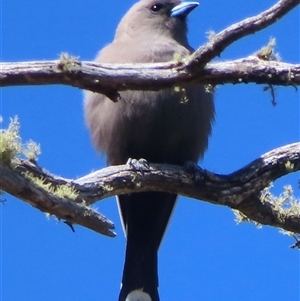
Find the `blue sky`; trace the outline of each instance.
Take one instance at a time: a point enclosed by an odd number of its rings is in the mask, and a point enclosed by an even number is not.
[[[290,238],[279,234],[277,229],[266,227],[259,229],[249,224],[236,225],[233,213],[227,208],[181,197],[161,248],[159,259],[161,300],[204,300],[208,301],[231,300],[259,301],[264,300],[299,300],[299,252],[288,247],[295,242]],[[114,221],[118,235],[114,240],[77,226],[75,234],[64,224],[46,216],[29,205],[6,194],[7,203],[1,207],[1,296],[3,301],[29,300],[34,301],[41,300],[48,301],[117,300],[121,277],[125,242],[118,216],[116,204],[113,198],[95,204],[98,210]],[[135,1],[32,1],[5,0],[1,2],[1,61],[21,61],[55,59],[64,51],[83,60],[92,60],[100,48],[111,41],[120,18]],[[263,91],[263,86],[249,85],[227,85],[218,87],[215,96],[217,116],[209,147],[201,166],[218,173],[229,173],[243,166],[271,149],[299,140],[299,95],[294,88],[276,87],[277,107],[272,107],[270,94]],[[82,91],[76,88],[55,85],[51,86],[2,88],[0,96],[0,113],[4,118],[4,127],[8,124],[9,118],[18,115],[21,123],[21,135],[25,141],[32,139],[41,144],[42,153],[37,163],[53,173],[69,178],[75,178],[105,166],[104,157],[95,153],[83,120]],[[198,8],[191,13],[189,20],[189,42],[195,48],[206,42],[206,31],[211,30],[219,31],[233,23],[258,13],[274,4],[275,0],[254,1],[222,0],[203,0]],[[245,38],[227,49],[218,60],[236,59],[251,54],[267,43],[270,37],[277,37],[277,50],[285,62],[299,63],[299,8],[276,24],[261,32]],[[297,174],[276,181],[273,191],[279,194],[285,184],[292,184],[297,195]]]

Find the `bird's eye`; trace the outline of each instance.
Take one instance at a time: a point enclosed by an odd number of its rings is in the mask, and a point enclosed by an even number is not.
[[[160,11],[163,7],[163,5],[161,4],[155,4],[151,7],[151,11],[155,13]]]

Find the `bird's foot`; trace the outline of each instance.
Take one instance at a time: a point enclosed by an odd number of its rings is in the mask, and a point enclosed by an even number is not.
[[[135,159],[129,158],[126,163],[126,165],[130,166],[130,168],[131,168],[138,171],[142,172],[149,171],[150,167],[150,166],[147,160],[143,158],[136,160],[138,159]]]

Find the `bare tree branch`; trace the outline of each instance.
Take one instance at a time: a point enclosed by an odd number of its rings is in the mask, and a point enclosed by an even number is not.
[[[55,215],[58,219],[62,219],[66,221],[70,224],[76,223],[90,229],[107,236],[114,237],[115,233],[109,230],[114,229],[114,224],[108,219],[106,217],[85,205],[84,198],[79,202],[75,202],[66,195],[65,197],[60,197],[50,192],[46,185],[49,182],[46,174],[38,167],[29,161],[24,162],[16,158],[14,164],[20,164],[16,167],[3,163],[0,159],[0,189],[5,191],[18,198],[28,203],[34,207],[42,211],[51,215]],[[42,186],[35,183],[27,177],[25,175],[32,172],[33,169],[37,179],[43,179],[45,184]],[[56,178],[55,183],[53,183],[52,190],[55,191],[59,186],[70,183],[70,181],[63,179]]]
[[[194,61],[190,67],[194,66],[197,68],[199,64],[204,65],[210,61],[217,56],[230,45],[236,41],[248,35],[253,34],[267,27],[276,22],[280,19],[290,11],[300,4],[299,0],[280,0],[273,6],[267,10],[261,13],[256,16],[248,18],[232,25],[222,31],[211,38],[211,40],[203,46],[198,49],[187,61],[187,65]]]
[[[64,84],[98,92],[103,92],[103,88],[107,94],[108,89],[121,91],[129,89],[134,90],[158,90],[164,88],[191,83],[208,84],[215,85],[229,83],[235,84],[240,83],[251,83],[290,86],[295,86],[300,85],[300,64],[291,64],[274,61],[264,61],[255,56],[251,56],[246,58],[237,60],[208,64],[205,69],[199,70],[194,74],[180,71],[179,68],[174,66],[174,62],[155,64],[143,64],[139,65],[129,64],[125,65],[113,64],[101,64],[93,62],[80,62],[75,59],[67,69],[61,70],[59,66],[59,61],[29,62],[13,63],[2,63],[0,73],[0,86],[25,85]]]
[[[289,85],[296,86],[300,84],[300,65],[284,63],[259,59],[259,55],[249,57],[234,61],[206,64],[236,40],[265,28],[282,17],[299,4],[299,0],[281,0],[271,8],[260,14],[237,23],[227,28],[218,34],[214,35],[209,41],[189,57],[167,63],[145,64],[100,64],[93,62],[81,62],[64,54],[59,60],[54,61],[7,63],[0,63],[0,86],[27,85],[62,84],[102,93],[114,100],[118,100],[119,95],[118,91],[129,90],[155,90],[193,83],[198,83],[215,85],[229,83],[252,83],[275,85]]]
[[[269,202],[263,202],[259,197],[260,192],[273,181],[287,174],[300,170],[300,143],[295,143],[274,150],[265,154],[238,171],[228,175],[219,175],[200,169],[195,174],[179,166],[156,164],[151,164],[149,170],[137,171],[126,165],[108,167],[76,180],[63,179],[50,174],[28,161],[20,160],[14,161],[14,169],[0,162],[0,172],[2,176],[0,180],[0,189],[5,191],[29,203],[44,212],[48,212],[71,223],[79,224],[98,232],[110,236],[115,235],[109,229],[113,229],[113,225],[109,220],[85,206],[83,204],[89,205],[99,200],[110,196],[143,191],[162,191],[171,192],[239,210],[249,218],[259,223],[282,228],[300,234],[300,208],[298,214],[288,214],[284,210],[280,210],[273,204]],[[79,194],[73,201],[65,198],[59,198],[42,187],[50,184],[55,189],[62,185],[73,186]],[[33,182],[24,177],[25,172],[30,172],[33,178],[44,178],[43,185],[38,186]]]

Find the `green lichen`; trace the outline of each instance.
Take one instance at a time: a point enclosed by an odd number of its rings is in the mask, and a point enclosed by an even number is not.
[[[211,42],[214,38],[216,36],[216,32],[212,30],[211,30],[207,32],[206,35],[209,41]]]
[[[293,171],[295,166],[292,162],[288,161],[287,161],[285,165],[286,169],[289,171]]]
[[[235,216],[235,222],[238,224],[242,224],[240,223],[246,222],[253,223],[256,227],[260,229],[261,227],[262,229],[262,225],[259,223],[249,218],[241,212],[238,210],[232,209],[233,212]]]
[[[29,140],[24,146],[22,152],[25,157],[32,161],[36,161],[37,157],[41,154],[41,151],[40,144],[38,144],[35,142],[31,140]]]
[[[4,163],[10,164],[12,159],[14,158],[22,152],[22,146],[21,139],[19,134],[20,126],[19,121],[17,117],[11,119],[10,123],[7,129],[1,129],[0,132],[0,161]],[[2,116],[0,121],[1,123],[2,121]]]
[[[173,88],[175,89],[174,90],[175,92],[180,94],[180,103],[185,104],[189,101],[189,99],[187,95],[186,89],[182,87],[178,86],[177,86]]]
[[[20,123],[18,117],[15,117],[10,119],[9,125],[7,129],[0,129],[0,161],[7,164],[11,164],[14,158],[19,157],[24,157],[32,161],[36,161],[38,156],[41,152],[40,145],[31,140],[23,144],[20,135]],[[2,117],[0,117],[0,122],[2,122]]]
[[[72,186],[70,184],[66,184],[64,185],[60,185],[55,187],[55,189],[54,194],[59,197],[62,198],[67,198],[73,200],[74,200],[79,196],[79,192]]]
[[[215,89],[215,86],[211,84],[207,84],[203,87],[205,88],[205,92],[208,93],[214,93]]]
[[[281,58],[280,58],[279,54],[274,52],[274,51],[276,44],[276,39],[271,37],[269,42],[267,45],[262,47],[259,51],[255,53],[256,56],[261,59],[267,61],[280,61]]]
[[[277,216],[281,222],[284,222],[286,217],[293,215],[300,216],[300,199],[295,196],[292,188],[290,185],[284,186],[283,192],[278,196],[274,195],[271,191],[272,185],[271,185],[262,190],[260,198],[261,202],[271,204],[275,211],[277,211]],[[261,225],[254,221],[250,219],[238,210],[233,210],[235,215],[235,219],[238,224],[244,222],[251,222],[260,227]]]
[[[71,56],[67,53],[61,53],[59,60],[57,65],[60,70],[68,72],[69,71],[74,71],[78,69],[79,71],[80,67],[79,68],[80,63],[77,57]]]
[[[67,199],[74,200],[78,197],[79,193],[75,188],[68,183],[67,184],[59,185],[55,185],[51,182],[50,182],[44,177],[36,177],[33,173],[29,172],[25,172],[26,173],[23,173],[24,177],[28,179],[30,182],[48,192],[51,194],[56,196],[60,198],[65,198]]]

